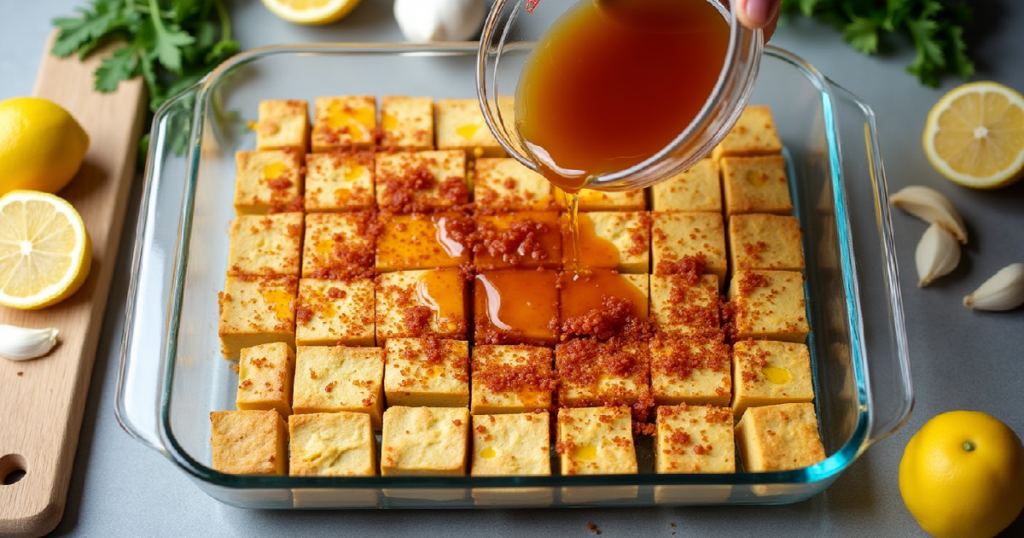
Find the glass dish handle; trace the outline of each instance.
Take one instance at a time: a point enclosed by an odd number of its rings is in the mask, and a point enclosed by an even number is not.
[[[174,272],[188,164],[192,160],[188,146],[195,109],[194,104],[202,81],[167,101],[157,112],[153,121],[144,179],[143,193],[135,239],[117,386],[115,414],[120,425],[133,437],[161,452],[166,453],[159,426],[159,414],[166,360],[167,332],[171,309],[171,294],[176,276]]]

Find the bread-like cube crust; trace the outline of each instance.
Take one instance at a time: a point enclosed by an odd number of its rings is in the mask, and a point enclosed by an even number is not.
[[[472,350],[471,376],[472,382],[471,412],[475,415],[513,413],[524,413],[540,409],[550,409],[555,377],[552,369],[553,355],[551,348],[521,345],[511,346],[489,345],[475,345]]]
[[[311,135],[312,152],[318,153],[341,149],[374,147],[376,140],[376,101],[374,96],[352,96],[317,97],[314,102],[314,123]]]
[[[649,278],[647,274],[621,274],[609,269],[593,269],[585,274],[577,274],[571,271],[564,271],[560,274],[559,289],[559,322],[562,339],[572,336],[597,336],[604,339],[611,337],[629,321],[625,317],[631,317],[638,321],[648,320],[649,310]],[[626,307],[623,311],[617,310]]]
[[[462,274],[458,270],[442,269],[443,270],[403,271],[383,274],[377,277],[376,298],[376,317],[377,345],[383,345],[391,337],[417,337],[433,335],[444,338],[465,339],[467,330],[467,310],[466,283]]]
[[[799,469],[825,460],[825,453],[820,439],[814,406],[810,403],[790,403],[748,408],[735,428],[736,440],[745,472],[764,472]]]
[[[359,270],[373,268],[375,258],[374,239],[371,232],[376,223],[375,216],[369,212],[351,212],[347,213],[310,213],[306,215],[303,247],[302,278],[344,278],[363,273]]]
[[[234,206],[237,215],[252,214],[265,214],[269,212],[296,211],[302,202],[303,177],[301,171],[301,154],[293,150],[270,150],[266,151],[236,151],[236,166]]]
[[[512,158],[482,158],[476,160],[474,170],[474,202],[479,206],[495,211],[544,210],[557,209],[552,184],[541,175],[531,170]]]
[[[637,474],[638,468],[633,440],[631,415],[628,407],[590,407],[588,408],[564,408],[559,411],[557,422],[557,451],[560,456],[561,475],[570,475]]]
[[[542,270],[500,270],[479,272],[474,278],[474,339],[476,344],[513,344],[552,345],[558,340],[554,325],[558,323],[559,310],[558,305],[559,290],[557,289],[558,275],[556,271]]]
[[[376,196],[379,207],[394,213],[407,213],[466,204],[469,200],[468,184],[466,178],[466,154],[458,150],[424,151],[413,153],[377,153],[375,163]]]
[[[584,212],[597,211],[643,211],[646,207],[645,191],[641,189],[630,191],[607,192],[590,189],[582,189],[579,194],[579,204],[578,211]],[[568,206],[567,196],[560,188],[555,187],[555,198],[560,207],[564,209]]]
[[[303,212],[290,212],[267,215],[244,215],[236,217],[232,222],[229,234],[228,275],[287,275],[298,276],[300,271],[301,253],[301,243],[303,232]]]
[[[262,100],[258,106],[258,122],[256,130],[256,145],[258,150],[292,149],[302,154],[307,152],[310,127],[308,102],[304,100]]]
[[[710,159],[702,159],[688,169],[652,186],[652,210],[658,211],[712,212],[721,213],[723,209],[720,174],[720,169],[717,161]]]
[[[376,445],[370,417],[365,413],[336,412],[295,415],[288,418],[290,445],[289,475],[294,476],[375,476]]]
[[[373,346],[375,342],[375,283],[371,278],[348,280],[300,279],[298,291],[298,305],[296,311],[296,346],[323,346],[336,345],[359,346]]]
[[[750,213],[768,213],[782,215],[792,214],[793,207],[790,195],[786,169],[786,161],[782,155],[756,157],[729,157],[721,159],[722,177],[726,216]]]
[[[467,341],[441,340],[434,338],[390,338],[385,345],[385,392],[389,406],[464,407],[469,404],[469,349]]]
[[[550,460],[550,431],[549,416],[547,410],[533,413],[485,415],[476,415],[472,416],[473,438],[473,453],[471,465],[471,476],[547,476],[551,475]]]
[[[748,269],[756,269],[802,271],[805,267],[801,244],[801,232],[799,223],[795,217],[766,214],[741,214],[731,216],[729,220],[729,245],[731,266],[733,270]]]
[[[560,267],[562,255],[562,240],[560,231],[559,214],[553,211],[519,211],[493,215],[477,215],[476,220],[476,231],[478,239],[474,248],[474,265],[479,270],[489,270],[509,268],[533,268],[542,267],[556,269]]]
[[[748,407],[787,403],[810,402],[814,399],[814,393],[809,351],[807,346],[803,344],[783,342],[742,340],[733,345],[733,367],[735,374],[732,408],[736,417],[741,417]]]
[[[307,212],[335,212],[373,209],[375,204],[374,186],[375,168],[373,152],[346,152],[317,153],[306,155],[306,170],[304,207]]]
[[[687,336],[692,338],[711,339],[717,338],[721,333],[719,302],[719,284],[716,275],[701,275],[691,286],[686,275],[675,274],[671,275],[650,275],[650,318],[656,328],[666,335],[675,336]]]
[[[650,259],[649,254],[651,243],[650,237],[651,219],[647,212],[595,211],[578,214],[578,228],[580,236],[581,264],[588,269],[601,268],[614,269],[623,273],[639,273],[646,274],[650,272]],[[571,232],[567,214],[563,214],[561,221],[563,267],[571,267],[574,262],[574,252]]]
[[[295,414],[346,412],[364,413],[370,416],[374,428],[379,430],[384,406],[383,379],[384,373],[384,350],[380,348],[329,346],[298,346],[296,356],[293,410]]]
[[[726,136],[712,152],[712,157],[716,160],[726,156],[745,156],[777,154],[783,150],[769,107],[764,105],[748,105],[736,123]]]
[[[485,121],[477,99],[438,99],[434,105],[437,149],[457,149],[465,151],[468,158],[491,157],[503,157],[507,154],[492,134]]]
[[[431,150],[434,146],[433,100],[429,97],[384,96],[381,99],[381,146],[388,148],[397,148],[419,150]]]
[[[730,285],[728,296],[734,307],[736,338],[741,339],[749,338],[787,341],[800,343],[804,342],[809,331],[802,273],[786,271],[763,271],[742,270],[735,272]]]
[[[730,367],[730,351],[729,346],[720,342],[696,340],[681,338],[660,337],[650,341],[651,388],[655,404],[663,405],[673,405],[684,403],[695,405],[703,404],[719,406],[728,406],[731,399],[732,381]]]
[[[559,380],[559,405],[573,407],[592,405],[631,405],[638,402],[645,403],[650,402],[649,379],[650,358],[647,343],[622,339],[603,341],[591,338],[576,338],[558,344],[555,350],[556,373]]]
[[[472,249],[467,237],[474,227],[473,218],[458,212],[444,212],[442,213],[402,215],[382,215],[379,220],[380,224],[376,253],[376,268],[381,271],[387,271],[457,267],[470,261]]]
[[[284,342],[275,342],[242,349],[240,353],[239,368],[239,382],[236,395],[236,405],[239,410],[259,410],[276,409],[281,416],[286,417],[292,414],[291,406],[295,360],[294,351]]]
[[[211,426],[212,466],[214,470],[228,474],[251,475],[285,475],[287,471],[287,428],[284,421],[275,409],[258,411],[218,411],[210,413]]]
[[[384,425],[382,435],[381,472],[382,476],[409,476],[426,475],[461,476],[466,474],[470,421],[468,408],[407,407],[395,406],[388,408],[384,415]]]
[[[652,212],[652,245],[654,273],[665,273],[661,266],[662,262],[674,262],[682,260],[688,256],[697,258],[703,256],[706,273],[714,274],[720,283],[724,283],[727,270],[727,263],[724,220],[720,214],[703,212]]]
[[[699,473],[734,473],[736,465],[733,420],[732,411],[726,407],[681,405],[675,406],[660,406],[657,411],[657,430],[655,438],[655,471],[661,474]]]
[[[240,276],[227,276],[224,291],[218,295],[219,311],[219,324],[218,331],[224,356],[229,360],[236,360],[242,348],[278,341],[294,346],[295,316],[292,305],[296,297],[298,279],[292,276],[268,277]]]

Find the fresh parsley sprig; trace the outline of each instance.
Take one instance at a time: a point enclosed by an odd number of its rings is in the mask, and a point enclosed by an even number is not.
[[[845,41],[864,54],[873,55],[892,44],[892,35],[902,35],[912,43],[916,50],[915,60],[907,67],[908,71],[917,76],[921,84],[936,87],[944,75],[953,73],[967,80],[975,71],[974,63],[968,55],[963,33],[972,18],[972,11],[964,0],[782,0],[782,11],[788,13],[799,13],[832,25],[844,33]]]

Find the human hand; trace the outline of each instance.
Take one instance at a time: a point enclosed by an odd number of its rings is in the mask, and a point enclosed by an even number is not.
[[[735,0],[733,3],[737,13],[737,17],[741,23],[749,28],[758,28],[763,29],[766,41],[771,37],[775,30],[779,17],[781,0]]]

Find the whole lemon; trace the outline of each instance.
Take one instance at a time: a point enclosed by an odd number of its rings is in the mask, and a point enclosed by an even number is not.
[[[0,101],[0,196],[13,190],[22,189],[56,193],[69,183],[80,167],[89,144],[89,136],[67,110],[52,102],[41,98],[19,97]]]
[[[970,411],[954,411],[941,414],[928,421],[907,443],[899,468],[899,485],[901,494],[908,509],[924,530],[937,538],[991,538],[1011,524],[1024,508],[1024,446],[1011,428],[986,413]]]

